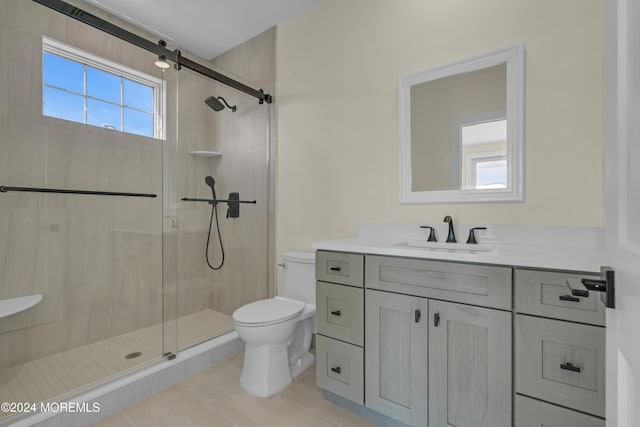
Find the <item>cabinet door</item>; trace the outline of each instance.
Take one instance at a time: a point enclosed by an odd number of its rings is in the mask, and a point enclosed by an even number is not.
[[[481,427],[511,427],[512,413],[512,353],[511,346],[512,314],[508,312],[439,301],[429,300],[429,426]]]
[[[412,426],[426,426],[428,419],[427,390],[427,350],[428,316],[427,299],[370,290],[365,293],[366,306],[365,337],[366,346],[365,351],[365,405],[370,408]]]

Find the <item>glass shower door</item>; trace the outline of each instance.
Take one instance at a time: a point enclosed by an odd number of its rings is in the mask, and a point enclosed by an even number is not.
[[[177,213],[178,325],[178,349],[182,350],[201,342],[234,330],[232,315],[239,306],[267,297],[269,280],[268,270],[269,256],[268,227],[269,185],[269,133],[270,105],[259,104],[257,99],[187,69],[180,70],[179,114],[176,187],[179,201]],[[228,204],[217,203],[217,216],[212,214],[212,205],[206,202],[182,201],[183,198],[209,199],[213,198],[212,189],[204,180],[208,176],[213,178],[217,199],[228,200],[230,193],[238,193],[241,200],[255,200],[257,204],[240,204],[239,218],[228,217]],[[231,106],[215,112],[204,100],[212,96]]]
[[[166,225],[163,159],[169,145],[176,143],[176,108],[166,108],[177,99],[177,71],[172,67],[163,71],[154,65],[157,56],[33,2],[10,0],[0,4],[0,185],[25,189],[47,189],[129,193],[145,196],[88,194],[11,190],[0,193],[0,308],[9,300],[36,295],[43,297],[37,304],[20,312],[0,316],[0,401],[35,403],[66,396],[161,359],[165,353],[177,351],[176,339],[165,343],[163,337],[171,335],[162,315],[171,312],[172,299],[165,299],[163,253],[171,244],[162,244]],[[154,93],[151,107],[143,95],[154,88],[144,84],[143,75],[163,90]],[[103,68],[83,57],[107,60],[112,66]],[[77,56],[65,55],[67,48],[81,52]],[[119,87],[120,93],[104,91],[110,87]],[[0,422],[12,414],[0,412]],[[59,68],[46,68],[53,64],[64,64]],[[118,72],[129,69],[124,78]]]

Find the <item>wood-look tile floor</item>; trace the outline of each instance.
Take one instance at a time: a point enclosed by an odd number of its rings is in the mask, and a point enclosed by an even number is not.
[[[76,392],[98,382],[137,368],[139,366],[161,358],[163,349],[162,342],[162,324],[157,324],[108,339],[83,346],[36,360],[0,370],[0,402],[27,402],[38,403],[62,396],[67,396],[72,392]],[[186,348],[212,337],[234,330],[232,317],[212,310],[208,309],[179,318],[177,331],[179,348]],[[123,356],[131,352],[142,352],[139,357],[126,360]],[[0,420],[8,414],[0,412]]]
[[[255,397],[244,392],[239,385],[243,354],[240,354],[174,386],[96,424],[97,427],[200,426],[214,427],[219,426],[248,427],[252,426],[297,427],[334,426],[351,427],[376,426],[378,425],[356,414],[326,401],[321,390],[315,386],[315,366],[310,367],[289,386],[272,397],[266,398]]]

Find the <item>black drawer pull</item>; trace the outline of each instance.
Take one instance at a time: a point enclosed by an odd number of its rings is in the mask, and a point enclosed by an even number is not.
[[[335,311],[331,311],[331,314],[335,316],[341,316],[341,311],[339,310],[333,310]]]
[[[564,364],[561,364],[560,367],[563,370],[567,370],[573,372],[579,373],[581,372],[581,368],[575,366],[574,367],[572,363],[568,363]]]
[[[338,374],[341,374],[341,367],[337,366],[338,367],[332,367],[331,370],[332,371]]]
[[[331,272],[332,271],[339,272],[341,271],[341,267],[337,266],[333,266],[335,267],[330,267]]]
[[[589,297],[589,291],[585,289],[572,289],[571,292],[572,295],[578,297]]]
[[[576,302],[580,302],[580,299],[569,295],[560,295],[559,298],[559,300],[565,301]]]
[[[421,316],[421,311],[417,309],[417,310],[414,311],[414,317],[415,323],[419,323]]]
[[[434,316],[434,326],[437,327],[439,326],[440,320],[440,315],[439,313],[435,313]]]

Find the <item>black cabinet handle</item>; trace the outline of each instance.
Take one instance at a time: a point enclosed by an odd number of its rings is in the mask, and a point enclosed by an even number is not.
[[[341,367],[337,366],[338,367],[332,367],[331,370],[332,371],[338,374],[341,374]]]
[[[572,289],[571,292],[572,295],[578,297],[589,297],[589,291],[585,289]]]
[[[560,367],[563,370],[579,373],[581,372],[581,368],[575,366],[571,363],[564,363],[566,364],[561,364]]]
[[[440,321],[440,317],[439,313],[435,313],[434,316],[434,326],[437,327],[439,326]]]
[[[560,295],[559,298],[559,300],[565,301],[576,302],[580,302],[580,299],[569,295]]]
[[[341,271],[341,267],[337,266],[333,266],[335,267],[330,267],[331,272],[332,271],[339,272]]]
[[[339,310],[333,310],[335,311],[331,311],[331,314],[335,316],[341,316],[341,311]]]
[[[421,316],[421,311],[418,309],[417,308],[414,312],[414,319],[415,323],[419,323]]]

